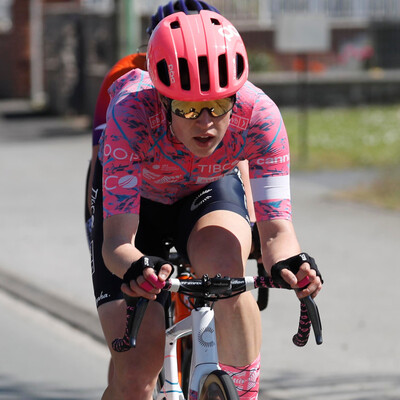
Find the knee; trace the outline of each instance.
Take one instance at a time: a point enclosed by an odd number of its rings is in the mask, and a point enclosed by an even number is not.
[[[215,263],[211,264],[210,268],[212,272],[208,275],[213,276],[219,274],[223,277],[227,276],[236,278],[238,277],[242,277],[244,273],[244,266],[241,259],[237,257],[225,256],[217,259]]]
[[[216,302],[215,306],[216,318],[218,320],[236,320],[249,312],[249,307],[251,307],[251,303],[255,302],[255,300],[251,293],[242,293],[241,295],[235,296],[231,298]]]

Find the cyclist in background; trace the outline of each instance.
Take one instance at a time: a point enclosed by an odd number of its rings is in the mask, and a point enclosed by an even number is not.
[[[157,26],[149,41],[148,62],[149,73],[137,68],[117,80],[110,89],[111,101],[107,116],[107,124],[101,140],[101,160],[96,165],[93,181],[94,239],[92,250],[95,288],[99,315],[108,345],[125,327],[125,307],[120,288],[131,297],[142,296],[152,300],[143,321],[136,350],[121,354],[112,353],[114,371],[102,399],[149,399],[163,361],[164,335],[164,296],[158,289],[173,269],[164,259],[163,238],[173,238],[176,249],[188,257],[196,274],[243,276],[251,244],[251,233],[244,191],[237,165],[241,160],[248,160],[258,228],[260,233],[263,263],[269,273],[281,261],[286,267],[280,274],[295,289],[307,283],[306,288],[298,292],[299,297],[316,296],[321,288],[321,281],[309,257],[300,257],[300,247],[292,224],[289,182],[289,149],[285,127],[276,105],[260,90],[247,81],[248,71],[247,55],[241,38],[230,22],[216,12],[202,11],[194,15],[176,13],[165,18]],[[242,399],[257,399],[260,360],[261,332],[258,308],[251,294],[244,294],[217,304],[215,308],[219,354],[222,368],[233,375],[240,373],[240,379],[235,381]],[[288,268],[294,264],[301,267],[295,275]]]

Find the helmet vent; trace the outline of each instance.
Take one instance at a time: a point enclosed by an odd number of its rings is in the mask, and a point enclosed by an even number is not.
[[[221,25],[220,21],[219,20],[215,18],[211,18],[211,21],[212,25]]]
[[[219,81],[219,84],[222,88],[227,86],[228,82],[227,63],[225,54],[221,54],[218,58]]]
[[[163,59],[157,63],[157,70],[158,76],[162,83],[167,86],[169,87],[170,85],[170,80],[168,72],[168,68],[167,63],[165,59]]]
[[[206,56],[202,56],[198,57],[198,63],[200,75],[200,83],[201,89],[204,93],[204,91],[209,91],[210,89],[210,83],[209,74],[208,61]]]
[[[236,56],[236,67],[237,65],[236,78],[239,80],[243,73],[245,68],[245,64],[243,56],[241,54],[237,53]]]
[[[180,24],[179,21],[173,21],[172,23],[171,21],[170,27],[171,25],[171,29],[178,29],[180,28]]]
[[[179,61],[179,68],[181,85],[182,89],[190,91],[191,88],[190,83],[190,76],[189,72],[188,63],[186,59],[184,58],[179,58],[178,63]]]

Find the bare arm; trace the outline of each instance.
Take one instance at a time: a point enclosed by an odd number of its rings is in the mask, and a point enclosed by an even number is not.
[[[292,222],[287,220],[272,220],[257,222],[260,236],[263,263],[269,275],[270,274],[272,265],[279,261],[285,260],[295,255],[299,254],[301,250]],[[303,263],[299,271],[296,275],[286,269],[282,271],[282,278],[294,288],[298,288],[298,282],[308,277],[310,282],[307,288],[298,293],[299,298],[311,295],[315,297],[322,288],[322,284],[320,278],[316,276],[316,272],[310,268],[309,263]]]
[[[246,197],[248,210],[251,223],[252,222],[256,222],[255,212],[254,208],[253,199],[250,183],[249,170],[248,162],[247,160],[243,160],[238,163],[238,167],[240,171],[243,183],[245,190]]]
[[[139,222],[139,216],[135,214],[119,214],[107,218],[104,222],[104,239],[102,252],[105,264],[110,271],[121,278],[122,278],[134,262],[140,259],[144,255],[135,246],[135,238]],[[148,267],[143,271],[143,275],[134,280],[130,280],[130,287],[124,284],[120,287],[124,293],[134,297],[142,296],[152,300],[156,299],[156,295],[160,290],[155,288],[149,292],[140,287],[146,279],[153,287],[154,279],[154,270]],[[171,271],[171,266],[164,263],[158,275],[158,279],[165,280]]]
[[[108,269],[114,274],[121,278],[123,277],[125,273],[133,262],[138,260],[143,254],[134,246],[135,237],[139,221],[139,216],[135,214],[117,214],[119,215],[114,215],[104,220],[104,239],[102,252],[105,263]]]

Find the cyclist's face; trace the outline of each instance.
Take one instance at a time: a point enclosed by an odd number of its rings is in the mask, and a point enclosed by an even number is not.
[[[206,157],[212,154],[223,138],[228,128],[230,119],[231,111],[219,117],[213,117],[205,108],[201,113],[197,119],[186,119],[178,116],[172,113],[172,131],[176,138],[182,143],[197,157]]]

